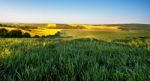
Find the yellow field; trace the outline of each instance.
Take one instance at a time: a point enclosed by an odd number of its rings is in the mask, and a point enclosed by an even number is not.
[[[79,26],[81,26],[87,29],[91,29],[104,30],[113,30],[111,31],[115,30],[119,30],[119,26],[100,26],[88,25],[81,25],[73,24],[69,24],[69,25],[74,27]]]
[[[46,26],[51,27],[56,27],[58,25],[54,24],[49,24]]]
[[[46,36],[49,35],[53,35],[62,30],[60,29],[51,29],[43,28],[41,29],[35,29],[28,33],[32,34],[30,35],[32,36],[39,35],[40,36],[44,36],[42,35]]]
[[[106,30],[118,30],[119,26],[99,26],[87,25],[81,25],[84,27],[88,29],[93,29]]]
[[[9,31],[13,30],[17,30],[17,28],[7,27],[0,27],[0,29],[4,28],[8,30]]]

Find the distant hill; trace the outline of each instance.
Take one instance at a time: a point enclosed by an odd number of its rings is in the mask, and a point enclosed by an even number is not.
[[[4,28],[10,31],[11,30],[21,30],[22,32],[26,32],[31,34],[31,36],[40,35],[40,36],[45,35],[53,35],[59,31],[67,29],[84,29],[92,31],[94,30],[95,31],[150,31],[150,24],[102,24],[98,25],[82,24],[57,24],[53,23],[43,24],[32,24],[16,23],[0,23],[0,28]]]

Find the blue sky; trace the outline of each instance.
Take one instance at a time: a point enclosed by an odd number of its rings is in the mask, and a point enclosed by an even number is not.
[[[0,0],[0,22],[13,22],[32,23],[68,23],[75,24],[73,23],[80,24],[106,24],[125,23],[146,23],[150,24],[150,0]]]

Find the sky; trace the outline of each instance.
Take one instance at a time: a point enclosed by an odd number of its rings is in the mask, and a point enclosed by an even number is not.
[[[150,0],[0,0],[0,22],[4,22],[23,23],[60,23],[79,24],[109,24],[128,23],[141,23],[150,24]]]

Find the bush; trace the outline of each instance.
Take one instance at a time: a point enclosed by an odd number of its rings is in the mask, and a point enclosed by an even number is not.
[[[61,37],[61,32],[58,32],[54,35],[48,35],[45,37],[52,38],[57,38]]]
[[[21,30],[13,30],[9,32],[8,35],[8,36],[14,38],[12,37],[20,38],[24,35],[22,34]]]
[[[9,38],[7,37],[12,38],[30,38],[32,36],[30,34],[26,32],[26,33],[23,34],[21,30],[13,30],[9,32],[7,29],[3,28],[1,29],[0,30],[0,38]]]
[[[0,30],[0,38],[8,37],[7,36],[8,32],[9,31],[3,28],[1,29]]]
[[[23,34],[23,37],[28,38],[32,37],[31,36],[30,34],[26,32],[26,33]]]
[[[61,32],[57,32],[54,36],[56,37],[60,37],[61,36]]]
[[[46,36],[44,35],[42,35],[42,38],[46,38]]]
[[[35,35],[34,38],[40,38],[40,36],[39,35]]]

